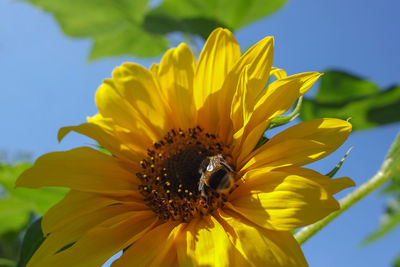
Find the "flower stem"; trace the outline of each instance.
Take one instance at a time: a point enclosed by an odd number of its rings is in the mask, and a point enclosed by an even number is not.
[[[340,200],[341,209],[337,211],[332,213],[323,219],[309,226],[305,227],[295,234],[296,239],[300,245],[306,242],[307,240],[318,232],[329,223],[360,200],[378,188],[396,174],[400,172],[400,168],[398,163],[400,159],[400,134],[398,134],[387,155],[379,171],[370,179],[344,198]]]

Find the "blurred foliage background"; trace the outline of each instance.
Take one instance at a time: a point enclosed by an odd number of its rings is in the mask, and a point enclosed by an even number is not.
[[[226,27],[233,31],[270,14],[277,11],[287,0],[252,0],[248,1],[238,0],[166,0],[157,5],[147,0],[87,0],[83,1],[77,0],[68,1],[64,0],[24,0],[52,13],[66,35],[74,37],[90,37],[93,41],[93,47],[90,54],[90,59],[95,59],[107,56],[130,55],[145,57],[152,57],[160,55],[169,47],[168,34],[178,32],[189,35],[191,39],[194,35],[206,39],[211,31],[217,27]]]
[[[162,1],[128,0],[22,0],[53,15],[64,33],[70,37],[89,38],[94,42],[89,55],[90,60],[121,55],[129,55],[143,57],[152,57],[159,56],[170,46],[171,36],[176,33],[196,50],[196,43],[204,41],[214,28],[222,26],[234,31],[276,12],[285,4],[287,0],[166,0]],[[304,99],[300,119],[305,120],[324,117],[350,118],[355,131],[369,129],[383,125],[400,121],[400,85],[387,88],[380,88],[373,82],[339,70],[318,70],[324,72],[315,95]],[[0,164],[0,266],[16,266],[21,252],[22,238],[29,224],[36,220],[51,206],[61,199],[66,191],[52,188],[33,190],[21,188],[14,189],[14,182],[23,171],[31,166],[31,162],[27,162],[26,158],[22,158],[23,162],[11,163],[5,161]],[[363,241],[364,246],[375,241],[387,233],[400,223],[400,175],[397,175],[382,193],[391,196],[381,223],[373,233]],[[400,266],[400,258],[398,258],[394,266]],[[22,255],[26,255],[27,251],[22,251]],[[25,266],[20,261],[19,266]]]

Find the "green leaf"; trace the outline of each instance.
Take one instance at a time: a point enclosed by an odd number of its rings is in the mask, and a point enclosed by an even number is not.
[[[20,256],[17,267],[25,267],[28,262],[34,253],[40,246],[45,239],[41,227],[41,217],[34,222],[30,225],[24,237],[24,239],[22,245]]]
[[[393,267],[400,267],[400,253],[395,260]]]
[[[179,19],[207,19],[211,22],[214,21],[216,27],[222,25],[224,25],[232,30],[235,30],[257,20],[270,14],[276,11],[283,6],[286,0],[215,0],[164,0],[161,5],[152,11],[151,15],[162,15],[168,17]]]
[[[124,55],[133,55],[143,57],[153,57],[159,55],[168,48],[168,41],[164,36],[157,34],[151,34],[142,29],[140,26],[131,24],[124,24],[112,31],[97,35],[93,37],[94,43],[92,50],[89,57],[91,60],[109,56]]]
[[[0,236],[6,233],[11,232],[17,232],[24,228],[29,221],[31,209],[30,208],[25,201],[20,199],[13,196],[9,196],[0,200]]]
[[[375,241],[388,233],[393,230],[396,226],[400,225],[400,132],[396,138],[389,151],[382,166],[381,171],[388,173],[388,177],[392,177],[390,185],[381,193],[386,194],[391,194],[392,196],[391,200],[387,205],[380,224],[377,230],[365,239],[362,244],[368,244]],[[392,266],[400,267],[400,256],[399,255]]]
[[[389,193],[394,193],[399,192],[400,194],[400,175],[396,175],[398,176],[394,176],[391,180],[391,183],[384,189],[382,193],[386,194]]]
[[[201,36],[205,40],[213,30],[218,27],[222,27],[227,28],[227,26],[218,21],[212,19],[202,18],[185,18],[179,19],[162,14],[151,14],[146,15],[145,20],[143,24],[143,28],[149,32],[159,34],[166,35],[170,33],[177,32],[181,32],[186,34],[197,35]]]
[[[16,180],[22,172],[32,166],[30,163],[21,163],[13,166],[5,164],[0,164],[0,185],[4,191],[0,197],[0,235],[1,235],[10,231],[19,231],[27,225],[31,214],[42,214],[48,210],[53,205],[62,199],[67,190],[62,188],[42,188],[38,189],[18,188],[13,188]]]
[[[392,145],[388,154],[385,159],[385,167],[390,176],[396,177],[400,175],[400,133],[399,133],[396,138],[395,142]]]
[[[0,161],[0,184],[4,189],[8,191],[13,189],[16,178],[25,170],[32,166],[32,164],[28,163],[19,163],[13,166],[11,166],[7,164],[2,164]]]
[[[339,71],[331,70],[325,72],[321,79],[320,87],[314,99],[304,99],[300,117],[304,121],[316,118],[333,117],[344,119],[351,118],[351,122],[353,126],[353,130],[360,130],[400,121],[400,86],[394,86],[386,90],[381,90],[372,82],[350,74]]]
[[[368,244],[374,241],[375,241],[388,233],[392,230],[394,229],[394,227],[400,223],[400,197],[396,198],[394,198],[388,205],[385,213],[381,223],[378,229],[373,233],[366,238],[363,242],[363,244]]]
[[[16,266],[16,263],[12,260],[4,258],[0,258],[0,266],[7,267],[9,266],[12,267]]]
[[[133,55],[150,57],[158,55],[164,51],[168,46],[168,40],[163,36],[158,34],[150,33],[145,30],[141,26],[148,7],[148,0],[87,0],[83,1],[79,0],[23,0],[33,4],[41,8],[45,11],[52,13],[64,32],[68,35],[74,37],[79,37],[92,38],[94,42],[90,56],[90,60],[105,56],[126,55]]]
[[[126,23],[139,24],[143,19],[144,15],[143,15],[147,8],[148,0],[137,0],[133,1],[129,0],[116,0],[112,1],[106,0],[87,0],[83,1],[79,0],[24,0],[42,8],[45,11],[51,12],[60,24],[64,32],[69,35],[75,37],[81,37],[94,36],[115,30],[117,28]]]
[[[73,37],[91,38],[94,42],[90,55],[90,59],[95,59],[106,56],[127,55],[134,55],[144,57],[151,57],[159,55],[168,48],[168,41],[167,34],[177,32],[186,33],[192,35],[199,35],[205,39],[214,28],[221,26],[235,30],[270,14],[274,12],[284,4],[287,0],[177,0],[165,0],[157,8],[150,8],[148,0],[62,0],[20,0],[32,3],[46,11],[52,13],[66,34]]]
[[[19,239],[20,233],[21,232],[16,232],[10,231],[8,232],[0,235],[0,257],[15,261],[18,257],[20,244],[22,240]],[[16,263],[16,261],[14,265],[15,267]],[[0,266],[2,266],[1,263]]]

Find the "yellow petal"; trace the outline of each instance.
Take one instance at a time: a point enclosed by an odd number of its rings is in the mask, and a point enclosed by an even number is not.
[[[82,236],[70,247],[56,254],[51,252],[41,258],[35,255],[40,252],[40,254],[47,252],[38,250],[27,265],[28,267],[45,266],[56,266],[60,267],[69,266],[100,266],[112,256],[140,238],[158,220],[153,212],[149,211],[143,211],[123,214],[119,217],[112,218],[97,226],[96,225]],[[65,231],[62,236],[66,237]],[[45,246],[47,241],[41,245]],[[52,239],[55,243],[58,240]],[[114,208],[119,208],[117,204]],[[47,248],[52,251],[51,247]]]
[[[254,105],[257,97],[262,91],[266,85],[269,78],[271,68],[273,60],[274,41],[274,37],[266,37],[260,41],[249,49],[238,61],[235,65],[233,71],[238,77],[246,65],[248,66],[249,94],[248,98],[249,104]]]
[[[82,147],[63,152],[55,152],[46,154],[42,156],[35,162],[34,166],[23,173],[16,182],[16,186],[21,187],[37,188],[45,186],[56,186],[65,187],[86,192],[122,193],[137,190],[139,183],[138,179],[130,172],[120,167],[118,160],[91,148],[86,147]]]
[[[287,76],[286,72],[282,69],[276,68],[277,67],[272,67],[271,70],[270,75],[272,75],[276,77],[274,78],[281,79],[286,78]]]
[[[69,126],[61,128],[58,133],[58,140],[61,141],[66,135],[72,131],[82,134],[91,138],[97,141],[100,145],[106,149],[113,155],[121,159],[130,160],[134,164],[138,162],[142,159],[145,154],[144,145],[146,139],[141,139],[143,148],[135,150],[130,149],[125,145],[122,142],[115,134],[112,129],[109,129],[102,127],[95,123],[85,123],[75,126]],[[140,167],[140,165],[136,165],[136,167]]]
[[[60,230],[67,225],[74,222],[84,215],[89,214],[111,205],[117,205],[129,203],[130,210],[147,210],[149,209],[142,200],[137,196],[129,195],[129,200],[121,199],[120,197],[109,195],[105,195],[82,192],[73,190],[66,194],[66,195],[62,200],[47,211],[42,220],[42,229],[44,234],[47,235],[48,233]]]
[[[175,244],[177,235],[178,235],[183,224],[181,224],[174,222],[168,222],[160,225],[148,232],[142,237],[134,243],[124,252],[122,256],[113,263],[111,267],[140,266],[177,266],[176,251]]]
[[[108,224],[115,224],[116,221],[122,221],[131,217],[135,213],[131,211],[130,206],[117,205],[113,206],[104,207],[94,212],[80,216],[77,220],[72,223],[65,225],[61,230],[57,230],[46,236],[45,240],[32,258],[31,263],[35,265],[41,262],[51,259],[52,255],[56,253],[63,248],[74,243],[75,242],[91,229],[101,224],[107,223]]]
[[[254,149],[257,143],[266,130],[271,120],[263,120],[259,124],[252,128],[246,126],[250,124],[248,123],[236,132],[233,136],[233,149],[232,154],[236,161],[236,165],[238,169],[245,163],[244,158],[248,157],[248,156]]]
[[[236,88],[238,82],[239,76],[247,65],[248,68],[247,89],[245,96],[245,107],[254,107],[257,96],[259,96],[266,85],[268,80],[271,67],[272,66],[274,41],[273,37],[266,37],[248,50],[237,62],[226,78],[222,89],[225,93],[219,100],[218,104],[220,117],[223,118],[224,114],[229,114],[233,96],[235,92],[232,88]],[[226,119],[224,120],[221,119],[219,123],[219,136],[228,143],[231,142],[230,137],[232,134],[233,129],[231,129],[230,121]]]
[[[271,119],[286,112],[294,104],[295,100],[309,90],[314,83],[321,75],[320,73],[312,72],[310,73],[304,73],[291,76],[278,80],[270,84],[265,91],[262,92],[255,105],[254,110],[248,122],[235,134],[233,146],[234,148],[233,154],[237,156],[239,165],[244,158],[252,151],[265,130]],[[251,137],[249,136],[258,125],[263,125],[264,130],[259,126],[256,137],[254,132]]]
[[[275,170],[294,174],[302,176],[312,180],[318,183],[324,187],[331,195],[335,194],[343,190],[356,185],[352,179],[348,177],[343,177],[332,179],[331,177],[323,175],[318,172],[311,169],[298,167],[286,167],[280,168]]]
[[[109,136],[102,134],[100,136],[102,141],[105,139],[106,144],[103,145],[99,142],[101,145],[113,154],[113,155],[123,159],[128,159],[134,162],[140,161],[147,153],[147,148],[152,146],[154,142],[145,132],[141,131],[134,131],[124,128],[117,124],[110,118],[103,118],[99,113],[93,117],[87,117],[89,124],[94,124],[100,126],[104,132]],[[92,135],[95,137],[99,137],[99,134],[95,131]],[[107,149],[111,142],[114,144],[111,149]],[[89,127],[87,131],[94,127],[87,126],[81,130]],[[116,150],[117,154],[112,153]],[[61,128],[59,134],[62,130]],[[94,138],[92,139],[98,140]]]
[[[272,168],[287,166],[301,166],[315,161],[327,156],[341,146],[347,138],[351,131],[351,124],[346,121],[327,118],[329,119],[316,119],[300,123],[285,130],[273,137],[265,144],[248,156],[237,166],[244,166],[242,170],[269,166]]]
[[[317,160],[327,155],[328,147],[324,144],[313,140],[294,139],[281,142],[279,145],[272,146],[267,149],[257,149],[256,152],[251,154],[250,160],[242,160],[247,163],[241,168],[240,173],[242,174],[249,170],[263,167],[266,171],[282,167],[293,166],[301,166]],[[240,163],[239,168],[244,163]]]
[[[278,144],[284,140],[301,138],[302,139],[313,140],[327,144],[329,144],[336,148],[338,147],[346,140],[352,129],[352,125],[348,122],[343,120],[332,118],[323,118],[319,119],[316,119],[303,122],[289,128],[281,132],[272,138],[268,143],[268,145],[273,145]]]
[[[150,72],[151,72],[156,81],[157,83],[159,79],[158,76],[159,66],[160,68],[159,64],[153,63],[150,68]]]
[[[208,215],[201,218],[192,219],[179,237],[179,241],[177,245],[178,260],[180,266],[230,266],[231,262],[230,260],[235,253],[239,253],[231,243],[227,235],[225,230],[219,222],[212,216]]]
[[[100,113],[105,118],[111,118],[114,122],[122,127],[134,132],[146,131],[147,135],[154,141],[161,139],[165,133],[169,125],[166,119],[166,111],[159,90],[154,81],[152,73],[139,65],[131,63],[124,63],[121,67],[117,67],[113,72],[113,78],[105,80],[96,93],[96,103]]]
[[[147,136],[145,131],[132,131],[122,127],[118,125],[114,125],[113,133],[116,139],[117,139],[121,142],[120,149],[124,154],[128,154],[133,156],[126,158],[120,158],[123,159],[128,159],[133,163],[137,163],[148,155],[148,148],[153,146],[154,142]],[[131,161],[136,160],[133,162]]]
[[[142,159],[144,155],[147,155],[147,148],[152,146],[153,142],[146,133],[139,131],[135,131],[133,132],[114,123],[113,119],[107,118],[103,118],[99,113],[92,117],[87,117],[89,124],[95,124],[99,126],[107,133],[112,137],[105,140],[108,141],[115,142],[118,147],[119,154],[122,154],[122,158],[130,159],[136,162]],[[113,150],[109,150],[114,156],[119,156],[111,152]],[[124,133],[130,137],[125,138]],[[107,149],[108,149],[106,145],[102,146]],[[112,138],[114,140],[109,140]]]
[[[335,194],[347,188],[356,186],[355,182],[350,178],[348,177],[339,177],[341,178],[332,179],[331,182],[325,185],[326,190],[331,194]]]
[[[227,206],[234,210],[253,222],[268,229],[281,230],[289,230],[298,228],[312,223],[326,216],[339,208],[339,204],[323,186],[306,177],[294,174],[277,171],[267,172],[261,168],[256,170],[250,171],[243,177],[246,180],[230,195],[230,200]]]
[[[122,66],[115,68],[112,75],[119,94],[130,103],[130,105],[138,111],[143,117],[143,121],[150,120],[150,123],[162,129],[164,128],[165,120],[162,115],[165,115],[164,104],[162,98],[162,94],[157,86],[153,76],[151,72],[138,64],[132,63],[124,63]]]
[[[156,72],[156,75],[166,102],[168,105],[172,113],[170,119],[174,121],[175,129],[179,128],[186,129],[194,126],[196,112],[193,100],[193,83],[195,67],[195,59],[188,46],[184,42],[176,48],[168,50],[163,57],[159,66],[160,67],[153,67],[153,72]]]
[[[219,210],[220,221],[229,235],[231,241],[235,246],[246,258],[247,265],[256,266],[277,266],[285,267],[294,266],[298,267],[303,266],[308,266],[300,247],[290,232],[284,231],[270,231],[257,226],[235,214],[229,211],[225,212]],[[235,266],[242,266],[237,264]],[[232,265],[235,265],[234,261]]]
[[[248,73],[249,69],[246,65],[239,77],[239,81],[238,81],[233,99],[230,112],[230,118],[232,122],[233,132],[237,132],[248,120],[253,110],[253,106],[248,103],[247,99],[249,90],[248,85],[249,80],[248,76],[250,75]]]
[[[215,133],[218,126],[219,121],[223,120],[228,118],[229,113],[221,114],[225,117],[220,117],[218,113],[218,107],[225,98],[229,88],[222,90],[222,86],[228,73],[232,68],[234,64],[240,56],[240,48],[232,33],[226,29],[218,28],[211,33],[200,55],[194,79],[194,97],[196,109],[198,110],[198,125],[205,128],[211,133]],[[230,105],[233,94],[231,94],[228,104]]]
[[[269,85],[258,98],[254,108],[255,112],[253,119],[259,121],[263,118],[271,119],[286,112],[293,104],[297,98],[307,92],[316,81],[322,74],[315,72],[307,72],[286,77],[275,81]]]

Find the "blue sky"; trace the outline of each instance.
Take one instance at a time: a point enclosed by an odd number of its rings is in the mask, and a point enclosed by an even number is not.
[[[109,77],[113,68],[125,61],[134,61],[147,66],[159,59],[145,60],[129,57],[119,57],[88,62],[87,58],[91,45],[90,39],[72,39],[64,35],[52,17],[38,9],[25,3],[12,1],[0,1],[0,70],[1,84],[0,111],[1,117],[0,150],[15,154],[21,151],[31,152],[35,158],[46,152],[61,150],[95,143],[89,139],[71,133],[60,145],[55,136],[61,126],[80,124],[88,116],[95,114],[94,93],[104,78]],[[320,1],[304,0],[288,2],[285,7],[272,16],[241,29],[235,34],[242,47],[247,47],[268,35],[275,35],[275,50],[274,65],[285,69],[291,74],[308,71],[322,71],[332,68],[344,70],[360,75],[373,81],[383,88],[400,83],[400,36],[398,16],[400,1],[392,0],[371,1],[367,0],[352,0]],[[304,253],[311,266],[388,266],[400,250],[400,232],[399,227],[388,236],[369,246],[361,247],[359,242],[376,228],[387,199],[378,193],[373,193],[332,223],[303,246]],[[400,123],[371,130],[354,133],[340,150],[312,167],[326,173],[343,155],[350,146],[354,147],[339,174],[351,176],[359,186],[377,171],[392,141],[400,129]],[[339,198],[352,190],[339,194]]]

